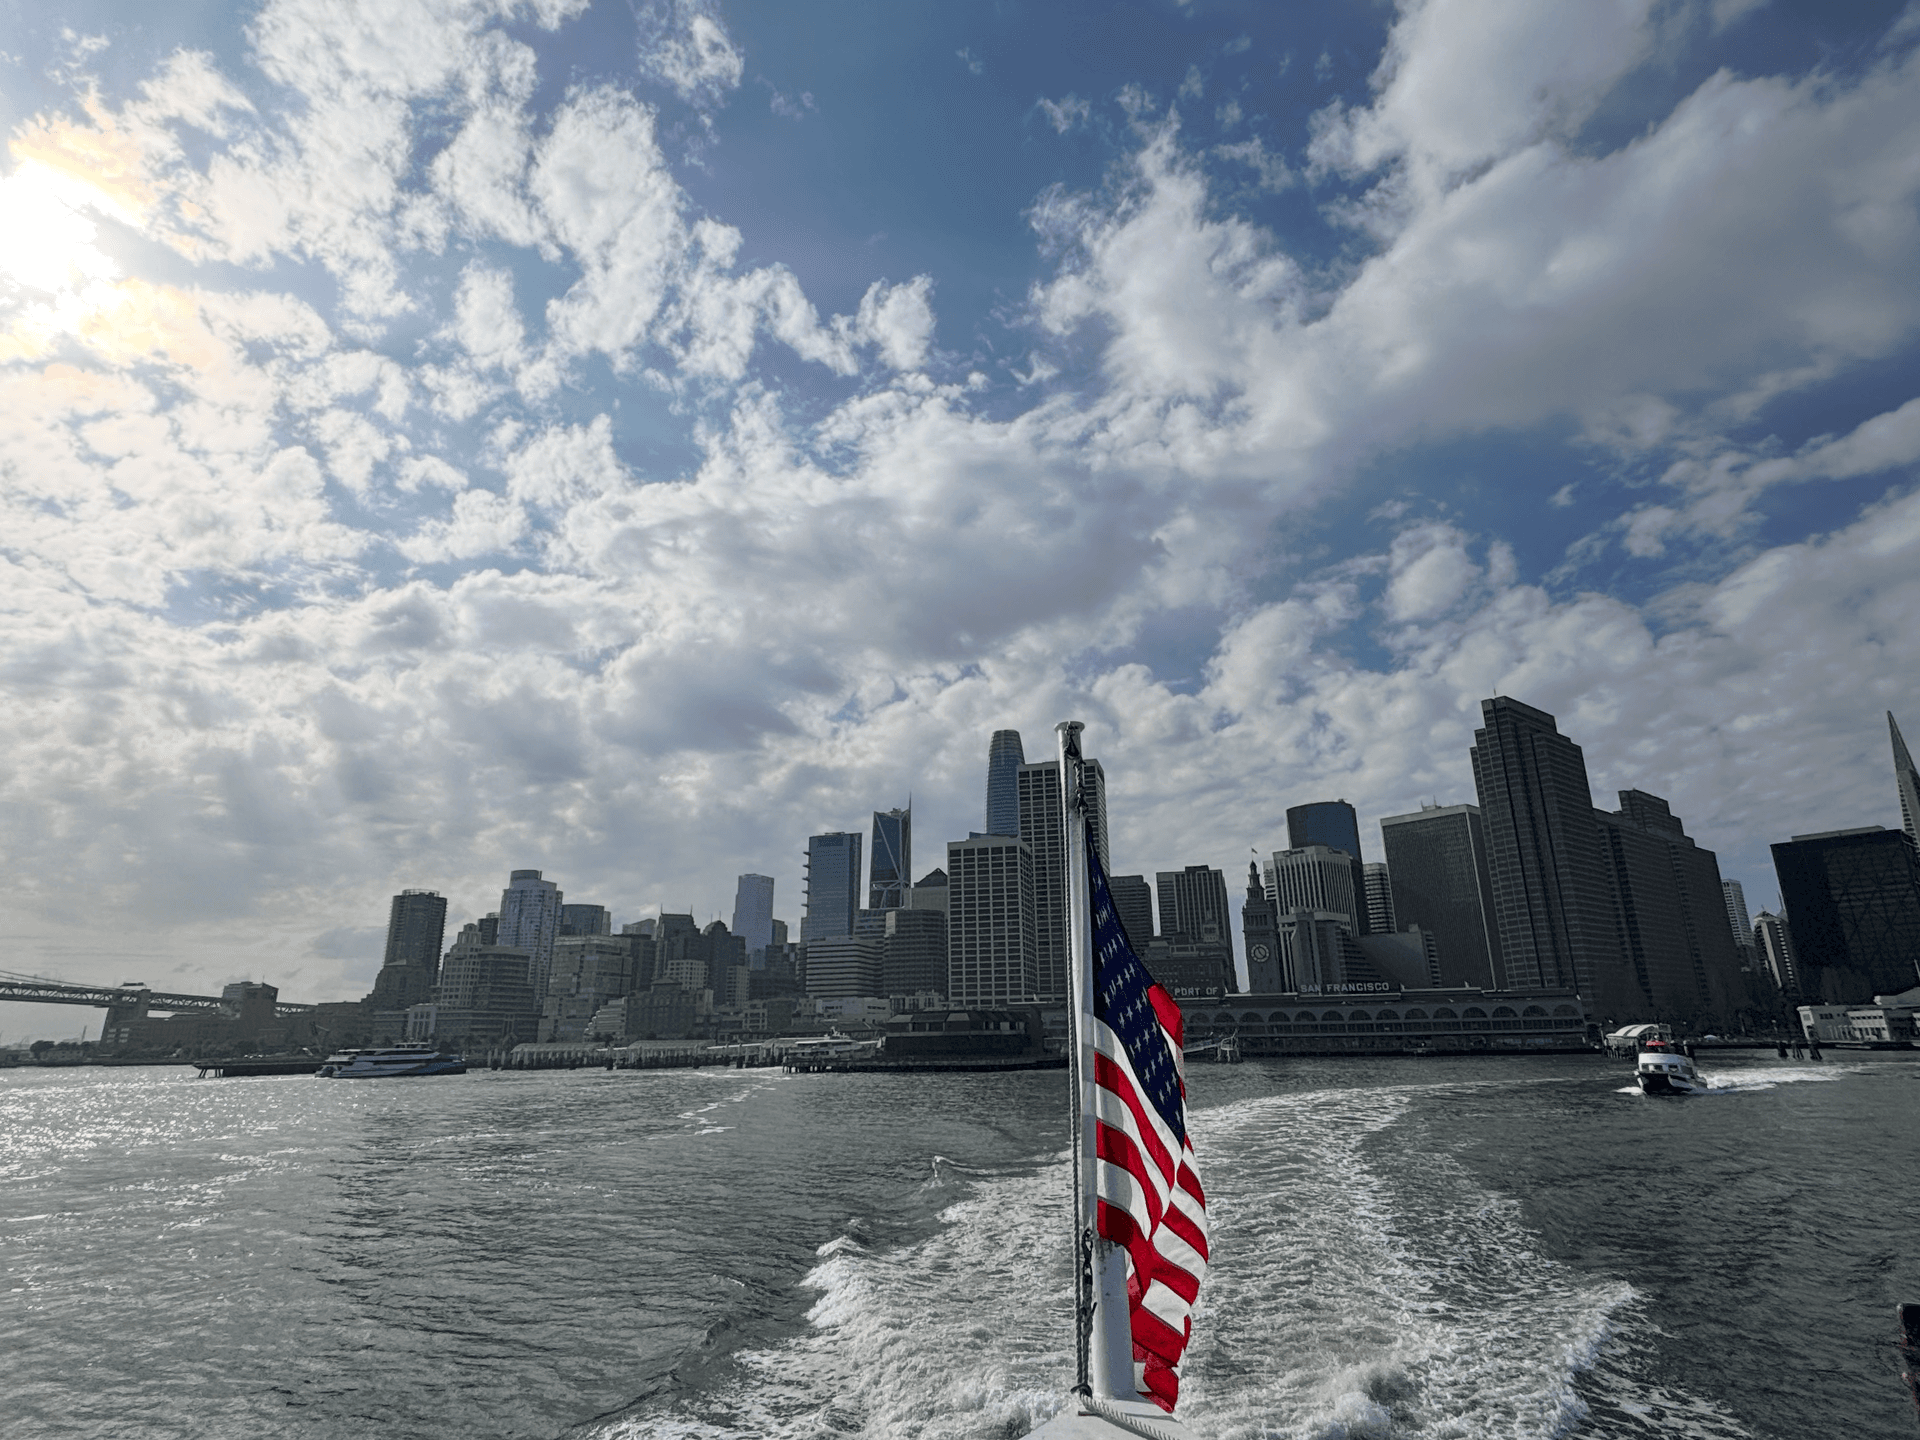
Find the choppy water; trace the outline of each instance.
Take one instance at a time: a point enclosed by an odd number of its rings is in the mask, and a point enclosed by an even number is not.
[[[1062,1075],[898,1077],[690,1071],[497,1074],[367,1085],[305,1079],[200,1081],[176,1069],[0,1071],[0,1420],[7,1435],[273,1437],[1016,1437],[1052,1411],[1068,1372]],[[1889,1343],[1895,1302],[1920,1298],[1911,1191],[1920,1151],[1920,1063],[1891,1057],[1803,1064],[1756,1057],[1705,1060],[1715,1094],[1661,1102],[1631,1092],[1622,1062],[1586,1059],[1253,1062],[1194,1070],[1195,1132],[1215,1219],[1215,1268],[1202,1295],[1183,1408],[1199,1434],[1226,1437],[1910,1437],[1916,1430]]]

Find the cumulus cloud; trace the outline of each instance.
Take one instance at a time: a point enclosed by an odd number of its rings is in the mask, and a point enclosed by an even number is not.
[[[1323,110],[1304,161],[1251,140],[1210,150],[1137,103],[1131,148],[1102,189],[1038,198],[1036,283],[1003,317],[1025,369],[989,386],[989,343],[935,314],[936,274],[858,277],[849,313],[823,314],[789,264],[743,262],[743,230],[694,204],[661,140],[741,83],[742,52],[706,5],[648,8],[641,92],[545,73],[534,29],[565,24],[576,7],[418,2],[368,9],[276,0],[254,22],[246,74],[176,55],[134,97],[23,125],[10,175],[65,247],[43,274],[18,226],[0,248],[22,286],[0,297],[0,503],[6,523],[4,834],[46,858],[17,904],[29,924],[71,913],[53,872],[88,890],[112,925],[184,925],[208,954],[257,953],[264,927],[325,996],[370,978],[343,913],[376,914],[396,884],[442,887],[470,914],[511,865],[534,864],[625,912],[700,897],[910,788],[938,813],[923,834],[968,830],[986,733],[1084,712],[1112,779],[1118,853],[1145,870],[1272,844],[1286,803],[1341,792],[1370,817],[1471,792],[1464,757],[1480,698],[1504,690],[1559,713],[1605,785],[1667,792],[1696,834],[1752,864],[1781,812],[1845,824],[1876,805],[1857,773],[1821,769],[1846,719],[1806,697],[1893,695],[1914,668],[1920,510],[1905,492],[1792,543],[1751,543],[1750,505],[1767,486],[1903,472],[1920,460],[1920,400],[1786,450],[1741,430],[1768,401],[1914,340],[1917,62],[1891,51],[1852,78],[1716,75],[1623,146],[1582,141],[1596,104],[1651,54],[1653,10],[1612,0],[1567,17],[1532,6],[1440,0],[1402,6],[1368,98]],[[1370,539],[1322,557],[1306,514],[1371,456],[1496,429],[1559,426],[1656,485],[1607,532],[1646,557],[1700,532],[1750,539],[1726,573],[1666,582],[1640,603],[1530,581],[1502,534],[1408,499],[1374,509]],[[1268,190],[1305,183],[1355,243],[1336,267],[1307,263],[1235,206],[1248,174]],[[130,276],[108,226],[172,246],[192,283]],[[1590,488],[1555,472],[1514,482],[1497,501],[1586,506]],[[1072,93],[1039,109],[1061,134],[1091,119]],[[1158,635],[1183,626],[1187,674],[1154,660]]]

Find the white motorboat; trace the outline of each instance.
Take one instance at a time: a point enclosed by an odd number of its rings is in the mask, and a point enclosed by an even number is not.
[[[467,1064],[463,1056],[447,1054],[431,1043],[419,1042],[381,1048],[346,1051],[330,1057],[316,1074],[323,1078],[395,1078],[466,1073]]]
[[[1636,1078],[1644,1093],[1667,1096],[1701,1093],[1707,1089],[1705,1082],[1699,1077],[1692,1058],[1684,1048],[1655,1038],[1647,1042],[1640,1052],[1636,1067]]]

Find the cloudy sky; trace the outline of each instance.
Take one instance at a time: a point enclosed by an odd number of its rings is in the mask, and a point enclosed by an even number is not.
[[[378,966],[387,897],[402,885],[442,890],[456,922],[493,908],[509,868],[532,866],[626,920],[663,908],[726,916],[738,872],[775,875],[778,914],[798,921],[804,837],[914,798],[918,871],[980,822],[988,733],[1012,725],[1046,755],[1057,719],[1081,717],[1110,777],[1117,868],[1225,867],[1283,843],[1286,805],[1343,795],[1364,819],[1473,798],[1467,755],[1481,697],[1505,692],[1551,711],[1585,748],[1598,801],[1629,785],[1663,794],[1759,907],[1775,893],[1766,845],[1799,831],[1898,821],[1882,712],[1920,723],[1920,8],[1827,0],[1447,0],[968,5],[404,0],[15,4],[0,35],[0,676],[0,811],[15,971],[197,990],[252,976],[314,1001],[363,993]],[[8,1006],[0,1034],[73,1034],[97,1012]]]

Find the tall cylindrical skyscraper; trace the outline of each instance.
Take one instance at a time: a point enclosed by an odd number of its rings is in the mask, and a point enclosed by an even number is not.
[[[993,733],[989,749],[986,808],[984,834],[1019,836],[1020,830],[1019,772],[1025,761],[1020,733],[1014,730],[1000,730]]]

